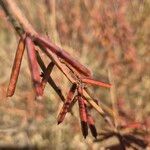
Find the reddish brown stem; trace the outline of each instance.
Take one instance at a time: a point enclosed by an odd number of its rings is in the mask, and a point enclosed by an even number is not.
[[[43,93],[41,85],[41,79],[39,70],[37,61],[36,56],[34,45],[34,44],[30,38],[31,37],[26,37],[27,52],[28,56],[30,70],[33,83],[34,88],[37,96],[42,96]]]
[[[71,102],[72,99],[76,90],[76,84],[73,84],[70,90],[69,91],[68,96],[67,94],[66,102],[64,103],[62,108],[58,116],[58,120],[57,118],[58,121],[58,124],[60,124],[64,119],[66,115],[69,110]]]
[[[88,69],[83,65],[76,60],[68,53],[63,49],[52,43],[48,40],[40,36],[34,36],[34,41],[37,43],[41,43],[43,46],[48,48],[48,50],[52,51],[54,53],[59,57],[61,58],[68,63],[73,67],[80,73],[88,77],[89,77],[93,76],[91,75],[91,71]]]
[[[92,79],[86,78],[82,78],[84,79],[81,79],[83,83],[85,83],[99,86],[109,88],[111,88],[111,84],[102,82],[101,81],[97,81]]]
[[[16,86],[18,78],[21,65],[22,59],[24,53],[25,45],[25,34],[24,36],[20,38],[16,53],[14,62],[11,75],[9,85],[7,91],[7,96],[9,97],[13,96],[13,95],[15,91]]]

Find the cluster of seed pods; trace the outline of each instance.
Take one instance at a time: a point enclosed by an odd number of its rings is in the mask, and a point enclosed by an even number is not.
[[[9,85],[7,91],[7,96],[13,96],[13,95],[15,91],[16,85],[20,70],[22,60],[25,48],[26,47],[29,66],[30,71],[34,90],[35,92],[36,98],[43,96],[45,86],[46,86],[47,82],[52,86],[59,96],[64,103],[60,112],[58,116],[58,124],[60,124],[64,119],[66,115],[71,109],[73,105],[77,102],[78,102],[79,108],[79,114],[81,122],[81,127],[84,138],[88,135],[88,127],[89,127],[92,134],[96,139],[97,135],[97,132],[95,127],[94,120],[90,114],[87,105],[87,100],[83,93],[83,91],[86,85],[89,84],[110,88],[111,86],[110,84],[97,81],[93,79],[91,73],[85,66],[81,64],[65,51],[57,46],[53,44],[48,40],[45,38],[39,36],[33,37],[29,34],[25,33],[20,38],[13,66],[10,80]],[[72,83],[72,85],[66,97],[64,96],[50,75],[54,66],[55,64],[65,75]],[[44,62],[40,56],[38,51],[36,50],[35,46],[39,46],[40,50],[41,48],[51,60],[51,61],[46,68]],[[74,77],[73,77],[69,75],[70,71],[68,73],[67,70],[68,69],[74,72],[73,73]],[[64,60],[68,65],[64,65],[60,60],[60,58]],[[41,73],[39,70],[40,67],[43,72]]]

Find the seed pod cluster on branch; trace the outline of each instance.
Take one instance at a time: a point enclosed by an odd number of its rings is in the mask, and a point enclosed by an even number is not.
[[[71,111],[71,109],[76,102],[78,102],[79,108],[79,113],[81,124],[82,133],[85,138],[88,134],[88,125],[90,129],[92,134],[96,139],[97,135],[97,132],[94,124],[94,120],[89,113],[87,105],[88,104],[90,105],[101,114],[104,118],[109,115],[109,116],[114,117],[114,112],[108,107],[104,105],[99,105],[91,95],[89,92],[87,87],[89,84],[107,88],[111,88],[111,84],[98,81],[93,78],[91,71],[72,56],[65,50],[51,42],[51,40],[41,35],[34,30],[32,26],[28,21],[22,14],[20,10],[13,1],[5,0],[7,1],[0,1],[0,5],[1,5],[5,13],[10,19],[10,21],[19,35],[20,35],[20,38],[13,66],[10,80],[7,92],[7,97],[13,96],[18,78],[20,70],[22,60],[25,48],[26,48],[27,52],[28,62],[32,80],[33,86],[35,92],[36,98],[43,97],[44,89],[47,83],[54,89],[64,103],[59,115],[58,116],[58,124],[60,124],[64,119],[67,113]],[[61,89],[57,86],[55,82],[50,75],[52,71],[55,65],[66,77],[72,84],[72,85],[66,97],[62,93]],[[43,59],[41,58],[40,53],[41,51],[45,53],[46,57],[50,59],[48,66],[46,66]],[[21,27],[18,28],[14,22],[16,21],[16,17]],[[41,69],[42,73],[38,70]],[[9,9],[11,9],[11,14]]]
[[[85,139],[88,134],[88,125],[90,129],[92,134],[96,139],[97,133],[94,123],[94,119],[91,116],[88,111],[87,105],[85,104],[89,103],[86,97],[85,92],[85,88],[88,84],[95,85],[103,87],[110,88],[111,86],[110,84],[98,81],[93,79],[90,73],[90,72],[85,66],[81,64],[73,58],[65,51],[60,49],[60,48],[53,46],[53,45],[50,41],[45,38],[41,37],[34,37],[34,38],[28,33],[24,33],[21,37],[19,41],[18,47],[17,49],[11,76],[10,81],[7,92],[7,96],[13,96],[15,90],[18,77],[25,47],[26,47],[29,66],[30,71],[34,90],[35,92],[36,98],[38,98],[42,96],[44,92],[44,89],[47,83],[48,82],[54,89],[64,103],[62,108],[58,116],[58,124],[60,124],[64,119],[67,113],[70,112],[71,108],[72,108],[76,101],[78,101],[79,109],[79,114],[81,122],[81,127],[83,135]],[[55,82],[50,75],[55,65],[57,66],[72,83],[72,85],[68,93],[66,99],[63,95],[61,91],[58,87]],[[43,51],[45,52],[47,56],[51,59],[51,61],[47,67],[45,65],[39,53],[40,50]],[[41,49],[38,51],[34,48],[38,45]],[[99,108],[97,109],[102,109],[94,102],[96,101],[90,100]],[[51,47],[48,45],[52,45],[53,49],[51,52]],[[43,72],[41,74],[39,70],[40,69],[40,67]],[[63,64],[60,60],[60,56],[62,60],[63,58]],[[59,54],[56,50],[60,50]]]

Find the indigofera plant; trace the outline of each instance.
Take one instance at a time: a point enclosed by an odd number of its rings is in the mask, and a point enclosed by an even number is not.
[[[79,113],[81,124],[82,133],[85,138],[88,134],[88,125],[92,134],[96,139],[97,133],[94,121],[92,117],[89,112],[88,104],[94,108],[104,117],[109,116],[114,117],[114,112],[108,107],[104,105],[99,105],[91,95],[88,90],[88,85],[95,85],[107,88],[111,88],[111,84],[98,81],[94,79],[90,70],[78,61],[67,52],[63,49],[56,45],[51,42],[51,40],[43,36],[36,32],[27,20],[13,1],[5,0],[7,1],[1,0],[0,4],[6,14],[10,19],[10,21],[20,36],[20,38],[13,66],[10,80],[7,92],[7,96],[13,96],[18,78],[21,64],[25,48],[26,48],[27,52],[28,61],[31,75],[33,86],[35,93],[37,99],[42,96],[44,92],[45,84],[49,83],[59,96],[64,103],[58,116],[58,124],[60,124],[64,119],[67,113],[71,111],[71,109],[76,102],[78,102],[79,108]],[[58,67],[60,70],[67,78],[72,84],[72,85],[66,97],[62,94],[61,89],[59,89],[55,82],[50,75],[52,71],[54,66]],[[40,53],[42,50],[49,59],[50,57],[50,61],[48,66],[46,66],[40,55]],[[18,26],[13,22],[17,22]],[[42,73],[39,70],[41,67]]]

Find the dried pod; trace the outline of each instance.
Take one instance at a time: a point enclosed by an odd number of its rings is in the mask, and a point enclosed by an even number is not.
[[[20,39],[18,45],[14,61],[12,70],[9,84],[7,91],[7,96],[9,97],[13,96],[13,95],[15,91],[16,84],[18,79],[20,69],[23,55],[24,53],[25,45],[25,41],[26,35],[23,35]]]
[[[68,53],[63,49],[54,44],[50,41],[45,38],[40,36],[36,36],[35,38],[34,36],[34,40],[38,45],[39,43],[43,45],[43,46],[48,48],[47,51],[51,51],[57,55],[57,56],[61,58],[69,64],[74,68],[80,73],[87,77],[92,77],[91,71],[86,67],[79,62],[75,59]]]
[[[97,138],[97,131],[95,125],[94,120],[90,114],[88,114],[87,117],[88,124],[92,135],[93,135],[93,137]]]
[[[79,111],[81,123],[81,125],[82,133],[85,139],[88,134],[88,130],[87,119],[87,113],[84,101],[83,96],[82,98],[83,93],[83,89],[80,87],[78,87],[78,97]]]
[[[91,133],[93,137],[97,138],[97,132],[94,121],[93,117],[88,113],[90,112],[88,112],[90,107],[87,107],[86,102],[86,98],[84,97],[85,106],[87,117],[87,122],[89,126]]]
[[[74,105],[77,101],[77,96],[75,96],[71,102],[70,106],[69,107],[68,112],[72,112],[71,111]]]
[[[89,78],[85,78],[81,79],[83,83],[85,83],[95,85],[102,87],[111,88],[111,84],[102,82],[101,81],[97,81]]]
[[[63,106],[58,116],[58,120],[57,118],[58,121],[58,125],[59,124],[64,120],[66,114],[69,110],[72,98],[73,98],[76,88],[76,84],[73,84],[68,93],[66,100],[66,102],[64,102]]]
[[[35,49],[34,44],[31,39],[32,38],[26,37],[27,54],[28,56],[29,66],[30,70],[33,83],[34,88],[36,93],[36,96],[42,96],[43,93],[41,83],[41,79],[39,70],[38,66],[38,62],[37,62]]]

